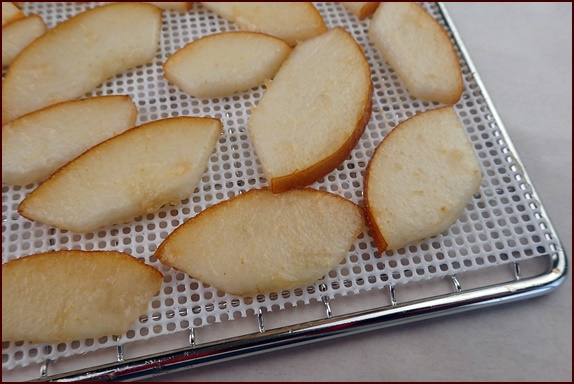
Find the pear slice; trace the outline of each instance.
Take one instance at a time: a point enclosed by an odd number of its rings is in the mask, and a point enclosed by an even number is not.
[[[291,51],[291,47],[280,39],[260,33],[250,32],[225,32],[207,36],[191,43],[174,53],[164,64],[165,77],[185,92],[195,97],[206,98],[210,97],[225,96],[257,86],[272,78]]]
[[[18,7],[11,2],[2,2],[2,27],[8,24],[17,20],[25,17],[24,13],[22,13]]]
[[[100,227],[128,221],[142,214],[154,212],[166,203],[176,204],[193,193],[206,168],[209,158],[213,152],[222,128],[220,120],[208,118],[180,117],[152,122],[127,131],[92,148],[60,169],[34,191],[20,204],[19,211],[26,218],[76,232],[88,232]]]
[[[482,177],[477,159],[472,146],[452,107],[444,107],[415,115],[397,126],[382,142],[375,152],[368,166],[365,181],[365,206],[367,214],[367,220],[380,253],[387,249],[398,249],[409,243],[441,233],[457,220],[473,195],[480,187]]]
[[[30,112],[61,102],[75,99],[92,90],[107,79],[129,68],[144,64],[153,60],[158,46],[161,27],[161,10],[151,4],[135,3],[117,3],[93,8],[67,20],[45,33],[20,54],[12,64],[2,84],[2,123],[4,124]]]
[[[103,96],[60,103],[31,113],[2,126],[2,183],[24,185],[45,180],[59,168],[97,144],[134,127],[137,115],[137,109],[129,96]]]
[[[372,15],[376,10],[379,5],[379,2],[341,2],[341,4],[351,12],[362,20]]]
[[[312,283],[333,269],[343,260],[353,243],[364,227],[363,209],[344,198],[322,191],[307,188],[274,195],[267,189],[251,191],[208,208],[182,225],[166,238],[155,254],[164,263],[174,267],[225,292],[237,295],[253,295],[264,292],[276,292]]]
[[[308,185],[329,173],[346,159],[360,138],[370,117],[372,108],[372,86],[369,66],[361,49],[354,40],[344,29],[337,27],[322,35],[301,43],[283,64],[252,114],[248,128],[254,147],[272,191],[276,193]]]
[[[164,10],[189,11],[190,10],[193,3],[194,2],[146,2],[148,3],[156,6]]]
[[[2,67],[9,66],[18,55],[31,43],[46,32],[47,28],[42,18],[38,15],[31,15],[31,16],[15,21],[2,28]]]
[[[463,88],[462,74],[457,55],[448,35],[440,24],[418,4],[407,2],[382,2],[373,16],[369,29],[369,37],[382,56],[398,75],[412,96],[423,100],[450,104],[454,104],[460,99]]]
[[[242,30],[265,33],[279,38],[292,45],[323,33],[328,30],[320,14],[310,2],[201,2],[202,5],[224,18],[237,24]]]
[[[16,259],[2,265],[2,341],[30,341],[36,343],[57,343],[106,336],[125,334],[141,315],[147,311],[150,300],[160,289],[162,282],[162,274],[154,268],[125,253],[109,251],[82,251],[72,250],[38,254]]]

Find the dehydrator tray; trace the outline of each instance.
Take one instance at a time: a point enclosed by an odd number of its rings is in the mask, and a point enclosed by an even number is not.
[[[225,127],[198,188],[188,199],[130,222],[81,235],[25,220],[16,213],[19,202],[38,185],[18,187],[3,185],[2,216],[2,262],[31,254],[59,249],[110,250],[124,251],[159,269],[164,275],[163,287],[150,304],[149,309],[126,334],[57,344],[3,343],[3,378],[51,380],[133,380],[282,348],[545,294],[560,286],[567,270],[564,251],[502,124],[443,6],[439,3],[422,4],[448,31],[457,48],[464,79],[464,92],[455,109],[475,149],[483,175],[483,183],[460,218],[446,232],[398,250],[379,254],[366,228],[339,267],[314,284],[287,291],[242,298],[226,294],[159,263],[153,253],[166,236],[179,225],[207,207],[253,188],[267,186],[247,133],[249,114],[264,92],[264,85],[226,98],[196,99],[180,91],[163,77],[161,64],[176,50],[204,35],[239,29],[196,3],[189,12],[164,11],[160,48],[153,63],[133,69],[110,79],[88,95],[129,94],[139,108],[138,124],[172,116],[207,116],[220,118]],[[440,106],[411,98],[393,70],[382,59],[367,38],[369,20],[360,21],[337,3],[314,3],[329,27],[343,26],[362,47],[371,67],[374,88],[373,113],[363,136],[346,161],[311,187],[333,192],[362,205],[363,175],[373,151],[389,131],[411,115]],[[79,12],[103,3],[23,3],[25,14],[38,13],[50,28]],[[417,286],[426,282],[451,285],[451,291],[422,290],[411,296]],[[472,277],[489,275],[477,285]]]

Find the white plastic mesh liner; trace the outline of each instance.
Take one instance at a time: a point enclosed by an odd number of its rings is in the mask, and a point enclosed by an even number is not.
[[[139,123],[175,116],[207,116],[220,118],[225,128],[201,182],[192,196],[175,206],[166,206],[156,212],[123,224],[82,235],[28,221],[17,213],[18,205],[37,185],[22,187],[2,186],[2,263],[26,255],[60,249],[115,250],[128,253],[159,269],[164,275],[162,290],[152,300],[147,311],[126,335],[120,335],[122,343],[150,338],[245,315],[260,308],[275,310],[319,300],[324,295],[333,297],[423,279],[429,279],[547,254],[551,247],[560,247],[552,237],[535,199],[505,141],[468,66],[461,60],[464,79],[464,94],[455,107],[473,145],[482,169],[483,181],[479,192],[475,195],[458,221],[442,234],[381,255],[376,250],[374,242],[366,228],[338,267],[313,285],[287,291],[242,298],[223,293],[159,262],[153,253],[166,236],[182,223],[208,207],[250,189],[267,185],[247,132],[250,110],[264,94],[264,86],[223,98],[197,99],[187,95],[164,79],[161,64],[174,52],[199,37],[219,32],[239,29],[195,2],[190,12],[164,11],[160,48],[153,63],[132,69],[107,81],[87,96],[110,94],[130,94],[139,109]],[[311,187],[335,193],[362,205],[364,171],[375,149],[392,128],[409,117],[439,105],[411,98],[396,75],[369,41],[367,35],[370,20],[361,21],[337,3],[316,3],[329,28],[341,26],[351,33],[364,50],[371,67],[374,88],[372,117],[360,141],[345,162]],[[39,345],[26,342],[3,343],[2,367],[9,368],[113,346],[121,342],[111,336],[52,345]],[[101,3],[25,3],[23,12],[40,14],[50,28],[78,13]],[[423,6],[444,25],[438,7],[434,3]]]

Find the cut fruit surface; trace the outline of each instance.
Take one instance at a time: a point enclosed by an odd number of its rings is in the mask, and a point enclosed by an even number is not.
[[[441,233],[458,219],[475,192],[479,189],[482,178],[478,162],[471,144],[453,108],[445,107],[415,115],[397,126],[383,141],[374,154],[368,166],[365,181],[365,205],[368,223],[371,228],[378,248],[381,253],[386,249],[398,249],[409,243]]]
[[[350,35],[340,27],[300,44],[284,63],[252,113],[248,127],[250,136],[266,177],[274,193],[308,185],[329,173],[346,159],[362,134],[371,114],[372,102],[371,98],[372,88],[369,66],[361,49]]]
[[[2,126],[2,183],[24,185],[45,180],[58,169],[92,147],[99,143],[134,127],[137,115],[137,109],[129,96],[103,96],[60,103],[31,113]]]
[[[320,14],[310,2],[202,2],[202,5],[224,18],[235,23],[243,30],[268,34],[279,38],[292,45],[323,33],[328,30]]]
[[[195,97],[205,98],[230,95],[236,92],[243,91],[262,84],[273,77],[283,62],[291,52],[291,47],[280,39],[260,33],[250,32],[225,32],[207,36],[191,43],[174,53],[164,64],[165,77],[185,92]]]
[[[314,282],[335,267],[341,262],[364,227],[363,209],[344,198],[325,192],[306,188],[274,195],[268,190],[253,190],[208,208],[176,229],[158,248],[156,255],[162,262],[185,272],[189,275],[229,293],[240,295],[253,295],[264,292],[276,292]]]
[[[79,14],[61,23],[36,40],[14,60],[2,84],[2,123],[4,124],[33,111],[61,102],[75,99],[82,96],[93,89],[107,79],[130,68],[152,61],[158,46],[161,27],[161,10],[151,4],[137,3],[117,3],[97,7]]]
[[[88,232],[103,226],[125,222],[143,214],[154,212],[166,203],[176,204],[193,193],[205,170],[222,128],[220,120],[207,118],[179,117],[152,122],[129,130],[92,148],[60,169],[34,191],[20,204],[19,213],[29,219],[76,232]]]
[[[382,53],[382,57],[396,72],[412,96],[428,101],[440,102],[446,104],[454,104],[460,99],[463,88],[462,75],[456,52],[447,33],[437,21],[418,4],[406,2],[382,2],[373,16],[369,29],[369,37],[377,49]]]
[[[172,10],[181,11],[181,12],[190,10],[192,6],[193,2],[146,2],[148,3],[156,6],[161,9],[166,10]]]
[[[42,18],[37,15],[31,15],[31,16],[15,21],[2,28],[2,67],[9,66],[20,53],[31,43],[46,32],[47,28]]]
[[[25,16],[15,4],[11,2],[2,2],[2,27],[3,27],[12,22],[25,17]]]
[[[74,250],[43,253],[16,259],[2,265],[2,341],[30,341],[36,343],[60,343],[91,338],[124,334],[134,325],[138,317],[147,311],[150,301],[160,288],[162,283],[162,274],[152,267],[124,253],[108,251],[78,251]]]

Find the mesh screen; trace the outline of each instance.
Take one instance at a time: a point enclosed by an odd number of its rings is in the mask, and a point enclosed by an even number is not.
[[[380,255],[368,230],[364,230],[339,266],[314,284],[287,291],[248,297],[236,297],[222,292],[160,263],[154,255],[156,248],[176,227],[206,208],[250,189],[262,187],[267,184],[247,132],[250,110],[264,94],[264,86],[223,98],[197,99],[183,93],[163,77],[162,63],[174,52],[201,36],[239,29],[195,2],[190,12],[164,11],[160,48],[153,63],[138,67],[110,79],[88,95],[129,94],[139,109],[138,124],[174,116],[207,116],[221,119],[224,130],[201,181],[193,195],[174,206],[165,206],[157,212],[138,218],[127,224],[117,225],[82,235],[28,221],[17,213],[18,204],[38,185],[19,187],[2,185],[2,262],[31,254],[60,249],[115,250],[128,253],[159,269],[164,275],[162,290],[151,301],[148,310],[120,340],[112,336],[51,345],[25,343],[2,343],[2,367],[10,368],[81,353],[132,341],[140,340],[239,317],[262,308],[273,311],[318,300],[323,296],[335,297],[407,282],[444,276],[520,260],[548,253],[550,246],[558,247],[539,209],[540,205],[523,179],[524,172],[515,161],[474,77],[465,62],[461,59],[464,81],[464,94],[455,109],[473,144],[483,173],[482,185],[456,223],[442,234]],[[372,116],[361,139],[346,161],[311,187],[338,194],[362,206],[364,170],[376,147],[396,125],[417,113],[440,106],[410,97],[405,87],[367,38],[370,19],[361,21],[337,3],[315,3],[329,27],[342,26],[353,36],[363,49],[370,64],[374,88]],[[50,28],[79,12],[103,3],[24,3],[25,14],[38,13]],[[435,3],[423,5],[444,26],[444,21]]]

